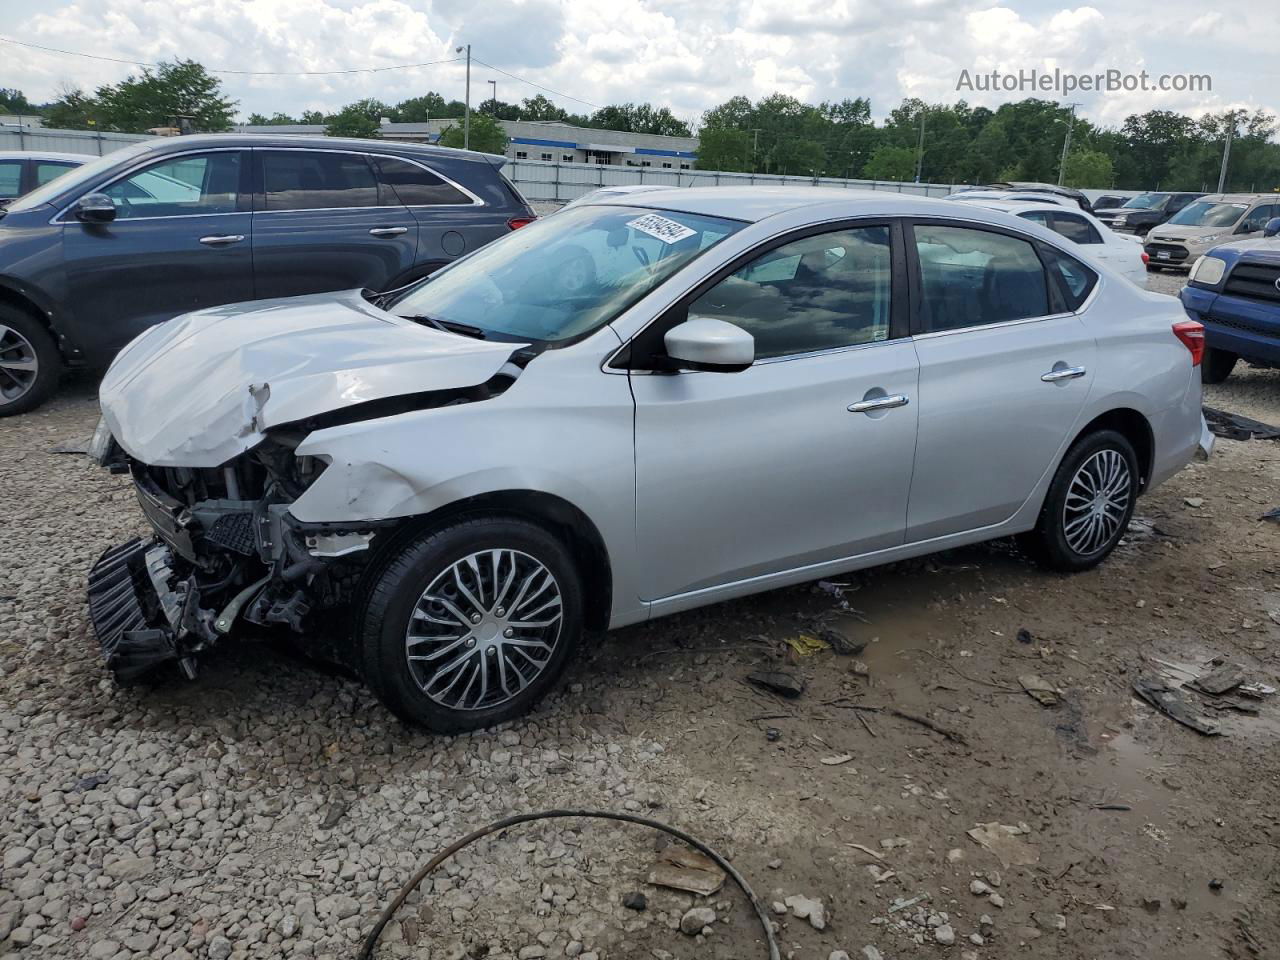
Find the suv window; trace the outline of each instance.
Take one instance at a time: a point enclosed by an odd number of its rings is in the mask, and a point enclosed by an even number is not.
[[[1079,308],[1093,288],[1097,280],[1097,274],[1084,264],[1055,248],[1043,245],[1041,250],[1052,274],[1056,274],[1061,282],[1059,286],[1068,309],[1073,311]]]
[[[21,177],[23,164],[23,160],[2,160],[0,164],[0,198],[14,198],[20,195],[21,189]]]
[[[372,158],[378,168],[380,181],[383,186],[382,205],[402,204],[409,206],[432,205],[471,205],[473,200],[435,174],[413,163],[388,157]]]
[[[114,201],[117,207],[116,220],[212,214],[234,212],[237,206],[241,155],[237,150],[179,157],[162,161],[109,186],[102,191]]]
[[[1100,244],[1104,241],[1096,229],[1084,218],[1075,214],[1055,212],[1051,229],[1070,240],[1080,244]]]
[[[884,340],[889,337],[892,271],[890,237],[888,226],[867,226],[824,233],[797,240],[772,249],[711,288],[689,305],[688,316],[710,316],[735,324],[755,336],[757,359],[786,356]]]
[[[299,151],[260,151],[262,157],[264,210],[296,210],[379,206],[378,183],[365,157],[357,154]]]
[[[77,164],[66,163],[54,161],[40,161],[35,164],[35,186],[41,186],[75,168]]]
[[[973,228],[923,224],[915,224],[914,230],[915,245],[919,261],[922,292],[920,314],[925,331],[951,330],[1048,315],[1050,311],[1046,273],[1031,242],[1002,234]]]
[[[1262,230],[1268,220],[1275,216],[1275,206],[1268,204],[1260,204],[1250,210],[1235,232],[1240,233],[1258,232]]]

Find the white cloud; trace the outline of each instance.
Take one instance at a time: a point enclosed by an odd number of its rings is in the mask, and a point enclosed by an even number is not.
[[[994,106],[1019,94],[956,93],[959,72],[1031,69],[1094,73],[1109,69],[1212,74],[1212,92],[1076,94],[1083,115],[1115,125],[1129,113],[1159,107],[1197,113],[1230,105],[1280,108],[1280,67],[1275,66],[1280,27],[1266,9],[1247,7],[1224,17],[1193,0],[1169,0],[1158,10],[1110,0],[1072,5],[1040,0],[1014,5],[982,0],[910,0],[892,5],[870,0],[726,0],[717,4],[670,0],[324,0],[7,0],[5,35],[57,47],[149,61],[185,56],[214,67],[248,70],[334,70],[451,58],[456,44],[471,42],[476,58],[593,104],[650,100],[690,120],[736,93],[758,98],[778,90],[812,102],[868,95],[877,116],[883,116],[905,96]],[[223,76],[224,87],[246,113],[330,109],[367,95],[392,102],[433,89],[461,99],[463,66],[453,63],[411,70],[346,76],[255,78]],[[130,68],[4,45],[0,84],[19,87],[38,100],[54,97],[64,82],[88,88],[121,79]],[[497,79],[500,98],[513,101],[539,91],[477,65],[473,69],[473,101],[488,96],[487,79]],[[584,104],[560,99],[566,109],[587,111]]]

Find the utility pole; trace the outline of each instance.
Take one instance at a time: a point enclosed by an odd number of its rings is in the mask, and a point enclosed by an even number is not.
[[[923,149],[925,130],[926,106],[922,103],[921,110],[919,140],[918,143],[917,160],[915,178],[915,182],[919,183],[921,180],[923,156]]]
[[[1233,140],[1235,128],[1235,111],[1229,111],[1228,116],[1228,126],[1226,134],[1218,184],[1217,192],[1224,192],[1228,169],[1231,145]]]
[[[455,48],[455,53],[462,53],[465,49],[466,59],[466,77],[464,111],[464,149],[469,149],[470,103],[471,46],[471,44]]]
[[[1064,139],[1064,143],[1062,153],[1060,160],[1060,167],[1057,185],[1063,186],[1065,178],[1065,164],[1068,154],[1073,133],[1075,109],[1080,105],[1078,102],[1073,102],[1067,105],[1070,107],[1070,117],[1068,121],[1068,127]]]
[[[758,145],[760,128],[752,128],[751,132],[753,132],[754,136],[751,159],[752,172],[754,173],[758,167]]]
[[[498,117],[498,104],[496,94],[496,80],[491,80],[487,81],[492,89],[492,97],[491,101],[493,105],[492,113],[495,119]]]

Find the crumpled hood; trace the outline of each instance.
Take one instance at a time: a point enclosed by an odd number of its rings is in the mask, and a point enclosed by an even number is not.
[[[180,316],[142,333],[118,355],[100,384],[102,412],[117,442],[135,459],[157,466],[213,467],[222,464],[259,443],[266,429],[368,401],[420,392],[470,387],[488,381],[521,344],[480,341],[423,326],[377,309],[356,290],[222,306]]]

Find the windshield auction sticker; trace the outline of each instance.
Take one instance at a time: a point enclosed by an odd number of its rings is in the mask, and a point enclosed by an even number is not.
[[[657,214],[648,214],[629,221],[626,226],[654,237],[667,244],[673,244],[695,234],[695,230]]]

